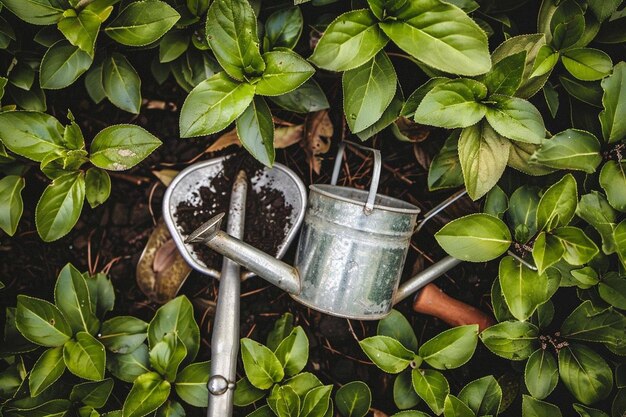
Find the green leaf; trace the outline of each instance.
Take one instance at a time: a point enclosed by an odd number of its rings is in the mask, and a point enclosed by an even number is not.
[[[618,162],[610,159],[602,168],[599,180],[602,187],[605,191],[609,202],[612,207],[622,212],[626,212],[626,194],[624,190],[626,186],[626,162]]]
[[[528,322],[510,321],[506,321],[487,328],[479,335],[485,346],[495,354],[510,360],[517,361],[526,359],[534,352],[539,334],[539,329],[534,325]]]
[[[469,406],[472,411],[478,416],[497,415],[499,412],[503,394],[502,389],[494,377],[489,375],[468,383],[460,392],[458,397]]]
[[[235,82],[223,72],[215,75],[196,86],[188,96],[181,110],[180,121],[180,127],[181,137],[191,137],[211,134],[221,131],[241,115],[249,106],[253,99],[255,87],[249,84]]]
[[[425,370],[416,368],[412,370],[412,378],[413,386],[415,391],[436,415],[440,415],[444,409],[444,404],[446,396],[449,394],[450,390],[448,382],[444,376],[438,371],[427,369]]]
[[[299,326],[292,330],[291,334],[283,340],[275,350],[275,355],[283,367],[286,376],[292,376],[298,374],[306,365],[309,355],[309,341],[302,327]]]
[[[84,404],[95,408],[99,408],[105,406],[114,386],[114,382],[112,378],[108,378],[104,380],[96,382],[87,382],[79,384],[73,386],[70,396],[70,400],[75,401],[80,401]]]
[[[478,339],[478,325],[463,325],[447,330],[432,338],[421,346],[418,353],[421,358],[432,367],[443,370],[458,368],[467,362],[472,356],[475,350]]]
[[[275,321],[273,329],[268,333],[266,345],[270,350],[275,351],[283,340],[291,334],[294,328],[293,324],[294,318],[291,313],[288,312],[283,314],[280,318]]]
[[[541,143],[545,137],[545,128],[541,114],[531,103],[523,99],[498,95],[491,95],[488,100],[492,103],[487,109],[486,114],[486,119],[496,132],[507,138],[521,142],[537,144]]]
[[[16,325],[18,330],[25,338],[32,342],[43,346],[54,347],[61,346],[71,338],[72,334],[71,328],[58,308],[52,304],[43,300],[22,295],[17,295]]]
[[[266,67],[259,50],[259,42],[257,34],[256,16],[248,1],[242,0],[214,0],[208,11],[207,18],[206,31],[208,42],[218,61],[227,74],[241,82],[249,76],[257,76],[262,74]]]
[[[29,376],[29,384],[30,394],[33,398],[37,396],[59,379],[64,372],[66,368],[63,358],[63,349],[60,345],[59,347],[51,348],[47,350],[42,354],[34,365]]]
[[[543,142],[541,148],[533,154],[530,161],[539,163],[557,169],[566,169],[581,170],[591,174],[594,172],[603,159],[600,153],[600,143],[594,135],[585,131],[574,129],[568,129]]]
[[[471,76],[486,73],[491,67],[491,60],[489,54],[486,34],[467,14],[457,7],[439,0],[432,0],[425,2],[408,2],[390,7],[387,13],[395,19],[383,21],[379,24],[383,31],[402,49],[425,64],[436,69],[451,73]]]
[[[574,344],[570,344],[559,351],[558,355],[559,371],[562,381],[576,399],[584,404],[589,405],[604,399],[610,394],[613,386],[613,377],[611,369],[603,358],[591,349],[584,345]]]
[[[599,82],[595,82],[581,81],[568,77],[564,75],[560,75],[559,78],[561,85],[566,91],[570,95],[576,99],[595,107],[601,107],[602,97],[602,90]]]
[[[299,417],[325,417],[327,411],[330,405],[330,397],[333,385],[327,385],[311,389],[305,396],[300,412]]]
[[[524,378],[525,384],[528,390],[533,397],[540,400],[546,398],[554,389],[558,383],[559,374],[557,361],[551,353],[543,349],[538,349],[530,356],[526,364],[524,372]]]
[[[469,196],[474,200],[481,198],[494,187],[504,172],[507,164],[511,142],[494,131],[489,124],[483,121],[472,126],[464,128],[461,133],[458,147],[459,157],[463,173],[465,185]]]
[[[250,405],[259,400],[265,397],[266,391],[258,389],[252,385],[245,376],[237,381],[235,390],[234,395],[234,405],[238,407],[242,407]]]
[[[99,132],[95,137],[90,148],[91,153],[90,160],[96,166],[104,169],[117,171],[130,169],[144,159],[157,148],[161,145],[161,141],[156,137],[141,127],[134,125],[114,125],[106,128]]]
[[[97,36],[102,22],[99,16],[92,11],[84,9],[77,14],[72,10],[68,10],[62,19],[58,23],[58,28],[70,43],[85,52],[93,58]]]
[[[427,93],[417,108],[414,117],[416,122],[429,125],[448,128],[467,127],[476,124],[485,116],[487,109],[481,102],[487,95],[487,87],[479,81],[461,78],[438,84]]]
[[[23,212],[23,202],[21,193],[25,186],[25,178],[15,175],[10,175],[0,179],[0,228],[10,236],[14,235],[17,229],[18,224]]]
[[[193,314],[193,306],[186,296],[182,295],[170,301],[158,309],[148,328],[148,337],[149,345],[152,349],[168,333],[173,333],[178,335],[184,344],[187,350],[187,358],[190,362],[195,358],[199,348],[200,340],[199,329]]]
[[[85,87],[88,94],[91,99],[95,104],[99,104],[103,100],[106,98],[106,93],[104,89],[103,82],[103,65],[101,61],[98,64],[92,65],[86,74],[84,80]]]
[[[164,35],[159,44],[159,63],[167,63],[175,60],[187,51],[190,42],[190,38],[188,34],[182,31],[171,31]]]
[[[186,1],[187,7],[194,15],[199,17],[203,15],[208,9],[210,1],[208,0],[188,0]]]
[[[363,417],[368,413],[371,403],[371,392],[368,386],[364,382],[358,381],[353,381],[339,388],[335,396],[335,403],[340,414],[344,417]]]
[[[31,408],[25,409],[8,409],[4,411],[4,417],[62,417],[66,415],[72,405],[70,401],[63,399],[54,399],[40,404],[34,403],[38,405]]]
[[[524,49],[523,51],[507,56],[499,61],[494,63],[490,71],[479,79],[486,85],[490,94],[498,94],[508,96],[514,96],[522,81],[525,65],[527,53]]]
[[[275,383],[279,382],[283,379],[285,374],[282,365],[274,353],[265,346],[248,338],[241,338],[241,352],[246,375],[252,385],[260,389],[268,389]]]
[[[561,227],[552,232],[555,237],[561,241],[565,250],[562,258],[571,265],[583,265],[590,261],[599,251],[595,244],[581,229],[574,227]]]
[[[105,170],[98,168],[89,168],[86,173],[85,178],[86,198],[92,209],[102,204],[109,198],[111,191],[111,180],[109,175]]]
[[[611,75],[602,80],[601,85],[604,92],[602,98],[603,111],[599,114],[603,136],[606,142],[613,143],[618,141],[626,137],[626,122],[622,116],[626,110],[626,63],[621,62],[616,64]]]
[[[167,400],[170,394],[171,386],[169,382],[162,380],[160,376],[154,372],[149,372],[139,376],[134,382],[133,386],[124,403],[122,413],[123,417],[142,417],[153,412]]]
[[[99,338],[100,342],[109,350],[114,353],[126,354],[132,352],[140,346],[147,339],[147,334],[148,324],[142,320],[131,316],[116,316],[102,323]]]
[[[391,102],[396,91],[397,79],[392,63],[384,52],[380,52],[368,62],[354,69],[345,72],[342,79],[344,100],[343,105],[348,125],[352,132],[359,132],[374,124],[382,115]]]
[[[180,18],[180,14],[173,8],[164,1],[154,0],[148,0],[144,1],[136,1],[129,4],[121,12],[105,29],[105,33],[116,41],[124,45],[131,46],[144,46],[152,43],[156,41],[169,31]]]
[[[270,394],[267,400],[267,402],[272,410],[280,417],[297,417],[299,413],[301,402],[300,398],[292,388],[288,386],[282,386],[275,385]]]
[[[387,336],[397,340],[407,349],[412,351],[416,351],[418,346],[418,341],[412,326],[402,313],[394,309],[389,314],[378,322],[377,331],[377,335]]]
[[[207,385],[210,375],[210,361],[190,364],[177,374],[175,385],[175,389],[177,394],[182,400],[191,405],[197,407],[208,407],[209,394]]]
[[[407,369],[396,376],[393,387],[393,396],[395,405],[400,409],[408,409],[413,407],[419,403],[420,398],[412,387],[412,380],[411,369]]]
[[[578,413],[580,417],[609,417],[607,416],[609,415],[602,411],[595,409],[583,406],[579,404],[573,404],[573,406],[574,410]]]
[[[71,328],[74,333],[82,331],[94,334],[98,331],[100,324],[92,309],[89,290],[84,277],[72,264],[68,263],[60,272],[55,287],[54,292],[55,304],[66,318]]]
[[[368,10],[353,10],[339,16],[329,25],[317,44],[313,53],[309,60],[318,67],[333,71],[346,71],[360,66],[371,60],[387,43],[388,39],[379,26],[377,18]]]
[[[245,148],[260,162],[269,167],[273,165],[275,157],[274,140],[274,125],[271,113],[269,107],[263,98],[256,96],[250,103],[246,110],[238,117],[236,122],[237,130],[237,135]]]
[[[428,175],[428,186],[430,191],[446,188],[456,187],[463,184],[463,180],[462,171],[458,154],[458,142],[460,134],[459,130],[452,132],[445,142],[439,153],[435,155],[430,165]]]
[[[404,102],[403,93],[399,84],[396,88],[395,94],[391,102],[385,110],[380,118],[371,126],[355,134],[363,141],[364,141],[384,130],[385,128],[389,127],[393,135],[400,140],[407,140],[411,141],[411,139],[405,135],[405,131],[401,130],[397,122],[401,121],[407,123],[407,133],[411,126],[417,125],[416,124],[403,116],[400,120],[400,115]]]
[[[151,367],[161,375],[166,380],[170,382],[174,381],[180,365],[185,358],[187,353],[187,349],[179,337],[174,333],[166,333],[162,339],[152,346],[149,354]]]
[[[319,379],[312,373],[305,372],[297,375],[287,380],[283,385],[285,386],[289,386],[303,399],[306,394],[307,393],[314,388],[320,387],[323,385]]]
[[[605,277],[598,285],[599,296],[608,303],[617,308],[624,310],[626,310],[626,279],[622,277],[614,276]]]
[[[45,156],[54,151],[63,149],[62,141],[64,128],[55,117],[43,113],[32,111],[15,111],[0,113],[0,139],[6,148],[17,154],[38,162],[41,162]]]
[[[497,258],[507,250],[511,243],[511,235],[505,224],[499,218],[483,213],[469,215],[455,220],[447,224],[434,235],[438,243],[447,253],[458,259],[473,262],[482,262]]]
[[[415,353],[404,347],[399,341],[387,336],[373,336],[360,341],[359,342],[360,347],[375,365],[387,373],[397,374],[406,368],[415,357]]]
[[[149,358],[148,347],[144,344],[142,344],[132,352],[127,354],[110,354],[107,360],[107,369],[117,378],[123,381],[132,383],[137,377],[150,371],[149,366]]]
[[[596,229],[600,233],[602,240],[602,248],[605,254],[609,254],[615,252],[615,241],[613,236],[613,232],[616,226],[616,211],[612,208],[607,199],[604,195],[596,191],[590,193],[582,196],[578,204],[576,215],[580,217]]]
[[[35,218],[38,233],[44,241],[49,242],[59,239],[68,233],[77,222],[81,212],[85,196],[85,185],[84,174],[81,172],[74,172],[55,178],[51,184],[45,189],[37,205]]]
[[[541,232],[535,240],[532,251],[533,259],[538,269],[538,274],[543,274],[547,268],[555,264],[561,260],[565,251],[564,247],[560,240],[551,234],[546,234],[546,232]]]
[[[542,90],[544,95],[544,99],[552,117],[552,118],[556,118],[560,105],[559,96],[558,92],[552,84],[548,82],[544,86]]]
[[[307,113],[327,109],[329,105],[328,101],[323,91],[317,82],[311,78],[296,89],[288,93],[278,96],[271,97],[271,100],[280,107],[286,110],[298,113]]]
[[[268,96],[277,96],[288,93],[299,87],[311,77],[315,73],[315,69],[306,61],[297,54],[290,51],[283,50],[279,51],[267,52],[262,56],[266,64],[265,70],[259,81],[256,85],[256,94]]]
[[[246,416],[247,417],[275,417],[275,415],[268,405],[263,405],[265,406],[260,407]]]
[[[475,417],[474,412],[462,401],[458,398],[454,396],[449,394],[445,399],[444,404],[444,417]]]
[[[561,326],[561,335],[568,339],[610,344],[617,346],[623,344],[625,340],[626,324],[626,317],[615,311],[612,307],[604,308],[594,307],[591,301],[586,300],[575,309],[564,321]]]
[[[577,48],[564,51],[561,59],[565,67],[571,75],[580,80],[587,81],[594,81],[602,79],[611,72],[613,65],[610,56],[601,50],[590,48]]]
[[[75,338],[65,343],[63,353],[65,363],[69,371],[78,376],[88,380],[98,381],[104,378],[106,358],[105,348],[101,343],[88,333],[82,331],[75,334]]]
[[[549,174],[555,172],[554,169],[541,165],[529,163],[533,153],[538,150],[539,146],[535,144],[524,143],[522,142],[512,141],[509,155],[508,166],[509,166],[525,174],[533,176],[540,176]]]
[[[552,404],[539,400],[523,394],[522,407],[522,417],[543,417],[547,416],[554,417],[561,417],[562,415],[560,409],[556,406]]]
[[[169,400],[161,406],[156,413],[156,417],[185,417],[186,413],[182,405],[176,401],[172,400]]]
[[[98,273],[94,276],[86,276],[86,281],[89,288],[90,295],[90,299],[92,306],[92,311],[95,311],[97,316],[101,317],[107,312],[113,310],[115,299],[115,295],[112,283],[105,274]]]
[[[86,52],[71,44],[67,41],[63,40],[56,43],[48,50],[41,61],[40,76],[40,84],[42,89],[62,89],[74,83],[78,77],[88,70],[93,61],[92,57]]]
[[[537,218],[537,229],[550,231],[559,227],[567,225],[573,217],[576,210],[578,198],[577,195],[577,186],[576,181],[571,174],[567,174],[560,180],[548,188],[542,196],[538,205],[536,214]]]
[[[62,17],[64,10],[63,3],[57,0],[2,0],[3,5],[22,20],[35,25],[48,25],[56,23]]]
[[[556,50],[565,50],[576,45],[584,33],[585,29],[585,20],[583,15],[579,14],[569,21],[557,24],[552,30],[553,37],[551,44]]]
[[[113,53],[110,58],[104,60],[102,72],[102,81],[104,90],[107,98],[116,106],[121,109],[134,114],[139,114],[141,105],[141,80],[138,74],[126,57],[118,53]]]
[[[303,28],[303,18],[302,13],[299,7],[286,7],[278,10],[270,15],[265,22],[264,50],[269,51],[275,48],[284,48],[293,49],[300,38]]]

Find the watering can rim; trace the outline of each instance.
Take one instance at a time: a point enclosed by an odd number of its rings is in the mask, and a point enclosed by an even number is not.
[[[364,207],[370,191],[368,191],[350,187],[328,184],[309,184],[309,189],[314,192],[329,198],[356,205],[360,207]],[[405,214],[418,214],[422,211],[420,208],[406,201],[393,197],[378,193],[375,198],[380,198],[387,202],[396,204],[403,207],[394,207],[383,204],[374,204],[372,209]],[[336,190],[344,190],[363,195],[364,199],[361,201],[340,195],[334,191]]]

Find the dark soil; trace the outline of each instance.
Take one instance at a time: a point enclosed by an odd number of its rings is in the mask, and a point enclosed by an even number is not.
[[[222,171],[206,186],[199,187],[193,194],[201,199],[198,205],[188,202],[181,202],[176,209],[175,215],[177,223],[185,235],[189,235],[205,222],[217,214],[225,213],[223,224],[227,224],[231,190],[238,172],[244,170],[249,181],[262,174],[264,166],[252,158],[249,154],[241,152],[228,158],[224,162]],[[282,191],[268,184],[258,190],[249,185],[246,200],[244,241],[266,253],[276,255],[291,225],[290,217],[294,208],[286,202]],[[193,245],[195,253],[207,267],[219,270],[222,262],[222,256],[201,244]]]

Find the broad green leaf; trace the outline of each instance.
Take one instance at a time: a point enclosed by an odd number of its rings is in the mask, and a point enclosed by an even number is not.
[[[435,87],[446,83],[450,81],[450,78],[440,77],[436,77],[430,79],[419,87],[407,98],[406,102],[403,107],[401,114],[406,117],[413,117],[418,107],[421,103],[426,95],[428,93]]]
[[[275,385],[267,399],[267,402],[271,409],[280,417],[297,417],[300,411],[301,400],[295,391],[289,386],[281,386]]]
[[[0,179],[0,228],[10,236],[14,235],[17,229],[18,224],[23,212],[23,202],[21,193],[25,186],[25,178],[15,175],[10,175]]]
[[[555,264],[561,260],[565,251],[564,246],[560,240],[553,235],[542,231],[535,240],[532,251],[532,255],[539,274],[543,274],[547,268]]]
[[[481,102],[487,95],[487,87],[478,81],[462,78],[438,84],[427,93],[417,108],[414,117],[416,122],[429,125],[448,128],[468,127],[477,123],[484,117],[487,109]]]
[[[178,12],[164,1],[154,0],[147,0],[143,1],[136,1],[129,4],[121,12],[104,30],[106,34],[116,41],[124,45],[131,46],[144,46],[155,42],[171,29],[181,16]]]
[[[22,90],[18,88],[14,88],[10,85],[7,86],[8,91],[18,107],[28,111],[44,112],[47,108],[46,97],[45,93],[38,84],[34,84],[29,91]]]
[[[256,96],[250,103],[243,113],[236,120],[237,134],[241,142],[248,152],[252,155],[260,162],[269,167],[273,165],[275,157],[274,140],[274,125],[271,112],[265,100],[261,97]]]
[[[345,72],[342,77],[343,91],[343,105],[348,125],[353,133],[359,132],[374,124],[382,115],[391,102],[396,91],[397,78],[392,64],[386,53],[380,52],[368,62],[354,69]]]
[[[505,57],[499,61],[494,63],[490,71],[480,78],[487,88],[490,94],[499,94],[507,96],[514,96],[522,81],[524,70],[524,65],[526,61],[527,52],[525,50]]]
[[[430,191],[446,188],[456,187],[462,185],[464,181],[458,153],[458,143],[460,135],[460,131],[456,130],[447,138],[438,154],[435,155],[430,165],[428,175],[428,186]]]
[[[45,351],[39,358],[30,372],[29,379],[29,385],[30,395],[35,398],[51,385],[59,379],[64,372],[66,368],[63,358],[63,349],[60,345],[59,347],[51,348]]]
[[[301,408],[299,416],[302,417],[325,417],[330,405],[330,397],[333,386],[331,385],[327,385],[311,389],[305,396]]]
[[[56,43],[48,50],[41,61],[40,76],[40,84],[42,89],[62,89],[74,83],[78,77],[88,70],[93,61],[92,57],[86,52],[64,40]]]
[[[527,389],[534,398],[541,400],[547,397],[554,389],[558,383],[559,378],[558,365],[556,360],[551,353],[543,349],[538,349],[530,356],[526,364],[524,372],[524,379]]]
[[[480,334],[480,338],[487,348],[497,355],[513,361],[523,360],[529,357],[534,351],[538,342],[539,330],[536,326],[528,322],[510,321],[506,321],[487,328]]]
[[[550,186],[542,196],[538,205],[536,214],[537,218],[537,228],[539,231],[544,230],[550,231],[558,227],[567,225],[573,217],[576,210],[578,198],[576,181],[571,174],[567,174],[562,179]]]
[[[290,335],[283,340],[275,350],[275,354],[283,367],[286,376],[292,376],[298,374],[306,365],[309,355],[309,341],[302,327],[298,326],[292,331]]]
[[[312,63],[321,68],[333,71],[346,71],[363,65],[375,56],[387,43],[389,39],[379,27],[378,20],[369,10],[353,10],[337,17],[327,28],[317,45],[312,55],[309,59]]]
[[[131,383],[139,376],[151,371],[150,370],[148,347],[144,344],[142,344],[132,352],[127,354],[109,354],[107,360],[107,369],[117,378],[123,381]]]
[[[109,350],[114,353],[124,354],[133,352],[137,348],[146,340],[147,334],[148,324],[142,320],[131,316],[116,316],[102,323],[99,338],[100,342]]]
[[[573,404],[573,406],[574,410],[578,413],[580,417],[610,417],[605,412],[595,409],[578,404]]]
[[[562,415],[560,410],[557,406],[531,397],[527,395],[523,395],[522,404],[522,417],[561,417]]]
[[[431,417],[426,413],[421,411],[409,410],[405,410],[407,411],[402,411],[394,414],[390,417]]]
[[[111,180],[109,174],[105,170],[98,168],[89,168],[86,173],[85,178],[86,198],[91,207],[94,208],[102,204],[109,198],[111,191]]]
[[[617,346],[623,344],[626,340],[626,317],[616,311],[612,307],[604,308],[595,307],[588,299],[575,309],[564,321],[561,326],[561,335],[569,339],[610,344]]]
[[[97,316],[102,317],[105,313],[113,310],[115,299],[115,293],[110,279],[104,273],[98,273],[93,276],[85,276],[86,281],[89,288],[90,295],[90,299],[92,306],[92,311],[95,311]]]
[[[395,405],[400,409],[408,409],[413,407],[419,403],[420,398],[412,387],[412,378],[411,369],[407,369],[396,376],[393,387],[393,396]]]
[[[626,121],[622,116],[626,111],[626,62],[619,62],[613,69],[613,73],[608,77],[601,81],[601,85],[604,92],[602,99],[603,110],[599,116],[605,141],[609,143],[614,143],[626,137]]]
[[[75,401],[79,401],[88,406],[99,408],[105,406],[114,386],[114,382],[112,378],[108,378],[104,380],[96,382],[87,382],[79,384],[73,386],[70,396],[70,400]]]
[[[558,169],[566,169],[581,170],[590,174],[594,172],[603,159],[600,153],[600,144],[596,137],[591,133],[575,129],[568,129],[555,135],[550,139],[543,142],[539,150],[535,152],[531,158],[532,161]]]
[[[22,409],[10,408],[4,410],[4,417],[64,417],[68,412],[72,405],[69,400],[61,399],[56,399],[40,403],[38,402],[34,402],[35,406],[31,408]]]
[[[102,22],[99,16],[90,10],[81,10],[78,14],[73,10],[69,9],[58,23],[58,28],[70,43],[85,52],[92,57],[94,56],[94,50],[100,26]]]
[[[572,269],[570,272],[571,277],[567,277],[566,279],[571,279],[577,287],[583,289],[587,289],[592,287],[598,284],[599,280],[597,272],[588,266],[582,268],[576,269]],[[566,268],[570,268],[567,265]]]
[[[22,20],[35,25],[50,25],[55,23],[62,18],[65,6],[60,0],[2,0],[3,5]]]
[[[377,335],[387,336],[395,339],[401,343],[405,348],[412,351],[416,351],[418,346],[418,341],[412,326],[402,313],[394,309],[388,315],[378,322],[377,331]]]
[[[460,392],[458,396],[462,401],[466,403],[477,416],[498,415],[503,395],[502,389],[494,377],[489,375],[468,383]]]
[[[445,399],[450,391],[449,385],[444,375],[437,371],[428,369],[425,370],[416,368],[412,370],[412,378],[413,386],[415,391],[436,415],[439,415],[443,412]]]
[[[388,14],[395,19],[379,23],[382,30],[402,49],[425,64],[436,69],[451,73],[471,76],[486,73],[491,66],[486,34],[467,14],[457,7],[439,0],[430,0],[418,2],[399,2],[388,9]]]
[[[162,339],[152,346],[149,354],[151,367],[161,375],[166,380],[170,382],[174,381],[180,365],[187,355],[187,350],[182,340],[178,337],[176,333],[166,333]]]
[[[117,171],[130,169],[144,159],[157,148],[161,145],[161,141],[156,137],[141,127],[134,125],[114,125],[106,128],[99,132],[94,138],[90,148],[91,153],[90,157],[90,161],[98,167],[109,170]]]
[[[82,331],[75,334],[74,338],[65,343],[63,353],[65,363],[69,371],[82,378],[89,380],[98,381],[104,378],[106,355],[104,346],[92,336],[88,333]]]
[[[148,328],[148,339],[150,348],[154,347],[167,333],[174,333],[178,335],[184,344],[187,350],[187,360],[191,361],[195,358],[199,348],[200,340],[199,329],[193,314],[193,306],[186,296],[182,295],[170,301],[158,309]]]
[[[609,202],[612,207],[622,212],[626,212],[626,193],[624,192],[626,185],[626,162],[620,162],[609,160],[602,168],[599,180],[602,187],[605,191]]]
[[[345,417],[363,417],[368,413],[371,403],[371,392],[369,387],[364,382],[358,381],[354,381],[340,387],[335,396],[335,403],[340,414]]]
[[[71,338],[72,334],[71,328],[58,308],[49,302],[43,300],[22,295],[17,295],[16,326],[20,333],[27,339],[32,342],[43,346],[54,347],[61,346]]]
[[[613,387],[613,377],[611,369],[604,359],[598,354],[586,346],[581,344],[570,344],[559,351],[558,355],[559,371],[562,381],[576,399],[584,404],[589,405],[604,399],[609,395]]]
[[[4,398],[11,398],[17,394],[24,391],[26,387],[24,379],[25,379],[27,373],[22,360],[18,360],[5,368],[0,374],[0,395]]]
[[[418,125],[404,117],[400,118],[400,115],[404,101],[403,92],[398,84],[394,97],[379,119],[373,124],[364,130],[354,133],[363,141],[364,141],[384,130],[385,128],[390,127],[394,136],[400,140],[407,140],[411,141],[411,138],[407,137],[399,127],[398,123],[393,123],[401,121],[406,122],[409,126]]]
[[[296,89],[280,96],[276,96],[269,98],[277,105],[286,110],[298,113],[307,113],[327,109],[329,105],[328,101],[323,91],[317,82],[310,77],[309,80]]]
[[[125,57],[119,53],[113,53],[112,56],[104,61],[102,72],[102,81],[104,90],[107,98],[116,106],[123,110],[136,114],[140,113],[141,101],[141,80],[135,69]]]
[[[167,400],[170,394],[171,386],[169,382],[162,380],[160,376],[154,372],[149,372],[139,376],[134,382],[133,386],[126,399],[123,405],[122,417],[142,417],[153,412]]]
[[[605,277],[598,285],[598,290],[600,297],[608,303],[617,308],[624,310],[626,310],[626,278],[615,276]]]
[[[571,75],[580,80],[587,81],[594,81],[602,79],[611,72],[613,65],[610,56],[601,50],[590,48],[577,48],[564,51],[561,59],[565,67]]]
[[[242,0],[214,0],[208,11],[206,28],[207,40],[218,61],[227,74],[236,79],[242,81],[250,76],[258,76],[262,74],[266,66],[260,53],[257,33],[256,16],[248,1]]]
[[[270,350],[275,351],[282,341],[291,334],[294,327],[293,325],[294,319],[293,315],[288,312],[283,314],[280,318],[275,321],[273,329],[269,333],[267,337],[266,345]]]
[[[82,331],[94,334],[98,331],[100,324],[92,309],[89,290],[84,277],[72,264],[68,263],[60,272],[54,290],[55,304],[63,314],[67,320],[74,333]]]
[[[486,119],[496,132],[507,138],[521,142],[537,144],[541,143],[545,137],[545,128],[541,114],[531,103],[523,99],[498,95],[493,95],[488,98],[491,104],[487,107],[486,114]]]
[[[507,250],[511,243],[511,235],[505,224],[499,218],[483,213],[469,215],[455,220],[447,224],[434,235],[437,241],[447,253],[458,259],[474,262],[482,262],[497,258]]]
[[[185,417],[186,413],[182,405],[176,401],[172,400],[168,400],[158,409],[156,413],[156,417]]]
[[[247,417],[274,417],[276,416],[270,408],[269,405],[265,405],[261,407],[260,407],[246,416]]]
[[[298,88],[310,78],[315,73],[315,69],[305,60],[297,54],[290,51],[283,50],[279,51],[267,52],[262,56],[266,64],[265,70],[259,81],[256,85],[256,94],[268,96],[279,96],[290,92]]]
[[[462,401],[458,398],[454,396],[449,394],[445,399],[444,404],[444,417],[475,417],[474,412]]]
[[[189,11],[194,14],[194,15],[199,17],[203,15],[208,9],[210,1],[208,0],[186,0],[186,4]]]
[[[210,375],[210,361],[190,364],[178,373],[174,386],[177,394],[182,400],[191,405],[197,407],[207,407],[209,395],[207,385]]]
[[[241,115],[249,106],[253,99],[255,87],[249,84],[235,82],[223,72],[215,75],[196,86],[188,96],[181,110],[180,121],[180,129],[181,137],[191,137],[211,134],[221,131]]]
[[[103,82],[103,65],[101,61],[99,63],[92,65],[86,74],[84,80],[85,88],[89,96],[95,104],[99,104],[103,100],[106,98],[106,93],[104,89]]]
[[[234,405],[238,407],[242,407],[250,405],[266,396],[266,391],[258,389],[252,385],[245,376],[237,381],[233,399]]]
[[[602,240],[602,248],[605,254],[609,254],[615,252],[615,243],[613,233],[616,226],[616,211],[612,208],[607,199],[604,195],[596,191],[590,193],[582,196],[578,204],[576,215],[580,217],[596,229],[600,233]]]
[[[516,141],[512,141],[509,155],[508,166],[509,166],[525,174],[533,176],[540,176],[549,174],[555,172],[556,170],[542,165],[530,163],[530,159],[533,153],[538,150],[539,145],[535,144],[525,143]]]
[[[284,48],[293,49],[300,38],[303,28],[303,18],[302,13],[299,7],[285,7],[278,10],[270,15],[265,22],[265,34],[263,44],[263,48],[266,52],[276,48]]]
[[[175,60],[187,51],[190,42],[190,38],[188,34],[182,31],[172,31],[163,36],[159,43],[159,63],[168,63]]]
[[[571,265],[582,265],[590,261],[599,251],[595,243],[580,229],[575,227],[567,226],[553,230],[553,235],[561,241],[565,250],[562,258]]]
[[[263,345],[248,338],[241,338],[241,353],[245,371],[247,377],[253,386],[260,389],[268,389],[275,383],[279,382],[283,379],[285,374],[281,363],[273,352]]]
[[[461,133],[458,146],[459,158],[468,195],[474,200],[481,198],[494,187],[502,175],[507,165],[510,147],[510,141],[494,131],[489,124],[484,121],[469,127],[464,128]]]
[[[421,346],[418,353],[421,358],[432,367],[443,370],[458,368],[467,362],[472,356],[475,350],[478,339],[478,325],[463,325],[447,330],[432,338]]]
[[[543,45],[537,54],[531,75],[531,79],[537,77],[545,76],[550,74],[552,70],[558,62],[560,56],[559,52],[554,50],[550,45]]]
[[[43,113],[32,111],[14,111],[0,113],[0,141],[11,151],[17,154],[38,162],[41,162],[46,155],[54,151],[60,150],[63,148],[62,144],[64,128],[55,117]]]
[[[38,232],[40,236],[44,241],[49,242],[56,240],[64,236],[71,230],[78,220],[83,206],[85,195],[85,184],[84,175],[81,171],[64,175],[57,178],[45,189],[37,205],[35,218]]]
[[[562,86],[568,94],[578,100],[595,107],[601,107],[602,101],[602,89],[599,82],[592,82],[576,80],[565,75],[560,75],[559,80]]]
[[[415,353],[409,350],[405,347],[399,341],[387,336],[374,336],[358,341],[361,348],[374,364],[387,373],[397,374],[406,368],[415,357]]]
[[[551,114],[552,118],[556,118],[560,104],[559,97],[559,93],[551,83],[547,82],[542,89],[544,96],[545,101]]]
[[[321,382],[313,373],[303,372],[287,380],[283,385],[292,387],[296,393],[303,399],[310,390],[314,388],[320,387],[323,385]]]

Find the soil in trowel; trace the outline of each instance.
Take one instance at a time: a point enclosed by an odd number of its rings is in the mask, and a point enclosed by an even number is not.
[[[199,201],[197,205],[187,202],[182,202],[177,206],[175,215],[177,223],[185,235],[188,235],[215,215],[224,212],[225,216],[222,225],[227,224],[229,203],[233,183],[239,170],[245,171],[249,180],[260,174],[264,167],[250,156],[243,154],[238,154],[224,160],[224,169],[206,186],[199,187],[194,196],[194,200]],[[244,241],[265,252],[274,255],[278,252],[278,247],[283,241],[291,225],[290,217],[294,208],[286,202],[282,191],[272,188],[270,184],[257,191],[252,186],[248,186],[245,219]],[[209,267],[217,270],[221,269],[222,257],[204,245],[194,245],[194,251],[203,262]]]

